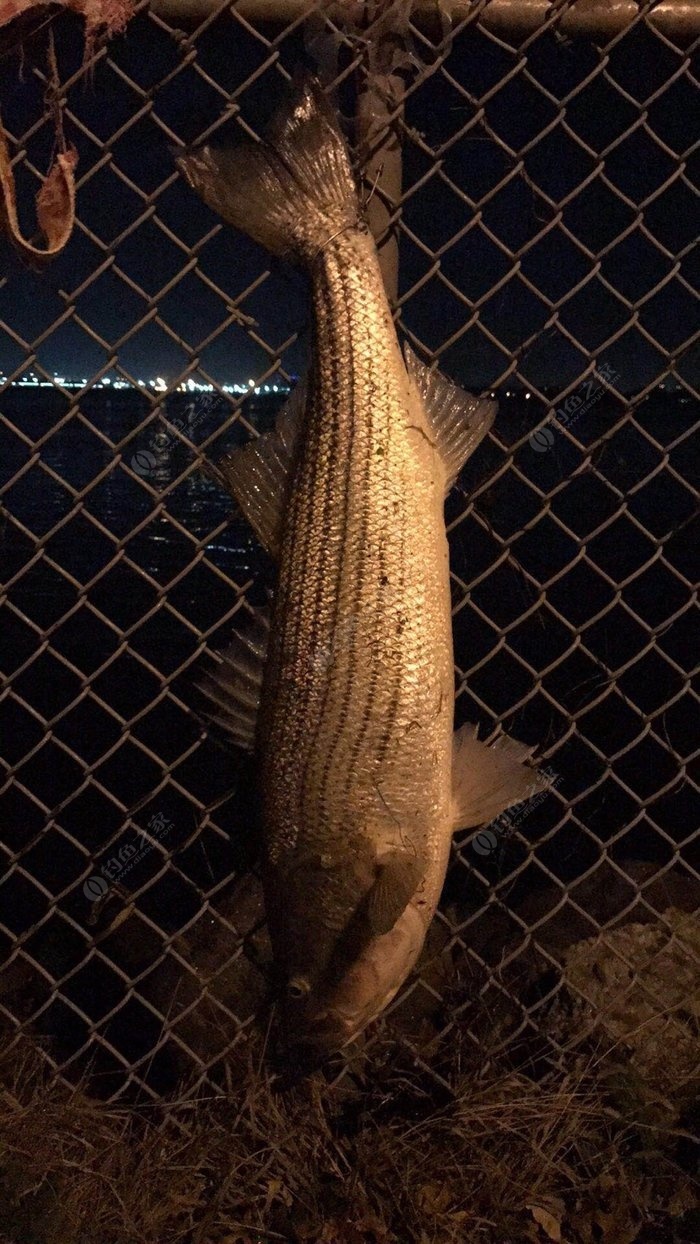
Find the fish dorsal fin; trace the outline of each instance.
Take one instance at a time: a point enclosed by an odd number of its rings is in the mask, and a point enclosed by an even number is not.
[[[403,348],[407,372],[421,399],[437,449],[446,471],[446,493],[450,489],[463,465],[488,432],[496,415],[497,401],[475,397],[454,384],[438,371],[429,368],[420,361],[406,341]]]
[[[251,609],[249,624],[234,632],[231,644],[224,652],[215,654],[215,666],[195,683],[205,702],[205,712],[208,719],[227,733],[235,744],[246,750],[253,750],[264,667],[266,659],[270,624],[268,609]]]
[[[225,486],[238,503],[265,549],[274,557],[278,553],[283,519],[289,490],[290,479],[302,430],[306,400],[306,382],[299,382],[279,413],[274,428],[242,447],[224,455],[217,463],[217,470]]]
[[[526,763],[531,757],[534,749],[503,734],[489,744],[478,741],[476,725],[466,724],[455,733],[453,743],[452,789],[453,830],[468,828],[488,823],[508,808],[527,799],[549,787],[551,780]]]
[[[390,931],[404,910],[418,887],[423,871],[423,862],[420,856],[414,852],[398,850],[379,862],[377,877],[367,897],[365,905],[365,913],[373,934],[380,935]]]

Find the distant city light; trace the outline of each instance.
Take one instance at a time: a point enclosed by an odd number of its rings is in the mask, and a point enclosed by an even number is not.
[[[284,383],[269,383],[257,384],[253,378],[236,382],[228,381],[216,384],[195,379],[193,375],[169,387],[167,381],[161,376],[132,380],[119,376],[105,376],[91,383],[87,378],[72,378],[64,372],[54,372],[52,379],[30,370],[16,379],[9,380],[6,373],[0,372],[0,387],[26,387],[47,389],[58,387],[65,391],[91,391],[105,389],[111,391],[148,390],[159,395],[183,394],[195,399],[199,394],[211,394],[222,399],[229,394],[239,397],[281,395],[289,393],[291,385]],[[691,400],[683,386],[676,381],[667,378],[656,385],[657,392],[686,404]],[[538,396],[538,392],[527,390],[488,390],[488,396],[493,399],[501,398],[530,400]]]
[[[74,379],[55,372],[52,379],[40,379],[34,371],[26,373],[18,379],[11,381],[0,371],[0,385],[14,387],[52,388],[59,386],[66,390],[99,390],[103,389],[120,390],[150,389],[159,394],[178,392],[190,395],[207,393],[212,394],[233,394],[249,396],[254,395],[286,394],[290,392],[290,386],[285,384],[272,384],[256,385],[255,380],[250,379],[245,383],[223,383],[219,385],[197,381],[191,376],[170,390],[164,377],[156,376],[145,380],[140,378],[133,382],[124,378],[103,377],[90,384],[86,378]]]

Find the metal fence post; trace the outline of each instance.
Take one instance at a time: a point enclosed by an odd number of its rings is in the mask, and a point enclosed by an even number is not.
[[[396,212],[400,206],[402,185],[402,155],[397,123],[403,112],[403,81],[397,73],[376,77],[368,74],[358,94],[357,105],[357,138],[363,174],[367,218],[378,247],[379,259],[385,286],[390,302],[395,302],[398,293],[399,259],[398,239],[394,227]]]

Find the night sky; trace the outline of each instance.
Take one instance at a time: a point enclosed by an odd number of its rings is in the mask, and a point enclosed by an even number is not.
[[[588,41],[565,41],[547,32],[532,42],[520,72],[492,95],[491,91],[518,63],[517,52],[474,27],[459,36],[444,67],[412,92],[407,106],[400,289],[403,323],[456,379],[481,388],[497,384],[517,355],[522,382],[560,391],[582,373],[591,354],[616,369],[621,392],[632,394],[664,372],[666,351],[679,357],[679,375],[697,383],[698,359],[687,346],[697,320],[697,258],[691,248],[697,229],[698,156],[677,167],[691,140],[692,85],[679,50],[639,26],[617,42],[602,73],[600,52]],[[89,77],[82,74],[70,89],[66,135],[79,149],[79,224],[65,253],[42,274],[28,272],[3,247],[0,317],[28,342],[38,338],[74,302],[79,319],[118,353],[120,365],[133,377],[160,375],[173,383],[195,352],[206,375],[222,383],[262,378],[280,353],[286,376],[302,370],[309,313],[304,277],[277,261],[264,281],[270,260],[257,246],[224,227],[174,173],[171,148],[180,140],[189,144],[221,120],[228,101],[268,58],[267,45],[224,14],[198,38],[196,67],[182,63],[190,45],[143,15],[115,40]],[[38,347],[38,360],[48,372],[90,377],[111,354],[74,320],[53,331]],[[27,133],[42,114],[42,87],[30,69],[21,78],[16,57],[4,56],[0,92],[5,125],[14,137]],[[273,65],[239,95],[242,118],[258,129],[281,93],[281,71]],[[53,24],[62,79],[78,71],[82,53],[81,23],[63,16]],[[27,141],[28,158],[43,172],[54,135],[46,122]],[[281,61],[288,72],[309,55],[299,30],[280,43]],[[233,301],[258,281],[238,306],[249,321],[217,331],[228,313],[211,280]],[[0,328],[0,369],[19,367],[26,353]],[[27,224],[37,180],[20,167],[17,182]],[[214,229],[215,234],[197,251],[198,265],[177,281],[199,243]],[[44,36],[39,36],[29,57],[43,66]],[[557,324],[546,327],[552,312],[546,300],[562,301]],[[219,129],[234,140],[242,131],[235,119]],[[474,302],[479,304],[479,322],[466,330]],[[353,83],[340,101],[349,112]],[[631,326],[631,303],[638,307],[638,326]],[[557,101],[569,100],[563,119]],[[640,106],[649,99],[645,125]],[[614,345],[607,339],[626,326]],[[474,123],[484,99],[485,116]]]

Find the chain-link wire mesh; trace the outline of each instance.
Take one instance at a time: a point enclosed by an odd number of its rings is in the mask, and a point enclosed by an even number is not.
[[[259,25],[225,4],[187,33],[142,7],[123,36],[82,64],[81,27],[66,16],[53,22],[69,138],[79,149],[76,231],[65,253],[40,277],[9,262],[0,281],[3,444],[3,746],[0,1012],[7,1042],[38,1033],[55,1073],[72,1083],[88,1069],[104,1095],[158,1094],[182,1076],[201,1087],[266,1012],[269,972],[255,857],[254,799],[247,798],[247,763],[204,729],[194,712],[188,681],[204,654],[225,644],[237,614],[262,600],[272,572],[245,526],[200,465],[261,428],[304,363],[298,330],[307,317],[303,281],[227,231],[181,184],[170,149],[225,132],[258,129],[297,62],[310,54],[331,66],[347,113],[371,69],[367,42],[320,11],[316,24]],[[401,40],[406,97],[390,119],[403,147],[403,191],[388,211],[401,245],[397,324],[418,351],[461,381],[500,394],[500,412],[487,446],[468,464],[448,502],[457,676],[456,725],[471,719],[537,744],[554,781],[550,793],[480,833],[460,836],[422,966],[384,1020],[438,1076],[442,1049],[456,1041],[481,1052],[517,1044],[555,1056],[567,1039],[552,1018],[566,989],[594,1011],[595,995],[568,966],[572,945],[594,937],[618,965],[621,997],[662,1009],[647,975],[619,944],[618,924],[655,922],[666,951],[677,943],[667,908],[697,908],[697,787],[687,771],[697,743],[697,695],[691,686],[694,614],[692,445],[699,358],[693,353],[695,193],[688,121],[698,97],[691,50],[642,17],[600,45],[563,38],[553,17],[525,39],[488,28],[477,9],[452,31],[412,22]],[[43,56],[30,43],[23,80],[7,58],[1,94],[22,203],[46,167],[53,137]],[[661,1022],[667,1043],[683,1043],[685,1022],[672,1011]]]

